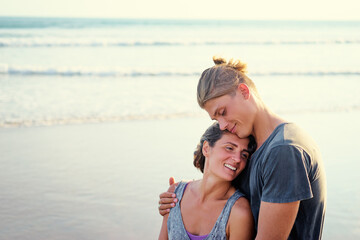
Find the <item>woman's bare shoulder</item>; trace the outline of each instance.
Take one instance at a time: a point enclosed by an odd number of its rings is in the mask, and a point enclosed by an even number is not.
[[[228,228],[228,232],[230,239],[253,239],[254,235],[254,222],[249,201],[244,197],[240,197],[234,204],[229,217]]]
[[[244,218],[251,217],[252,219],[252,214],[250,204],[248,200],[244,197],[240,197],[234,204],[233,209],[232,207],[230,218],[233,214],[236,217]]]

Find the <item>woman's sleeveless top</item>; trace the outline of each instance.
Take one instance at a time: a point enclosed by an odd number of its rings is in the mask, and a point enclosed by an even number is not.
[[[169,240],[191,240],[188,235],[184,226],[181,214],[180,203],[184,193],[187,183],[181,181],[175,190],[176,195],[178,199],[176,206],[171,209],[167,223],[168,232],[168,236]],[[208,240],[212,239],[221,240],[226,240],[226,227],[228,220],[232,207],[237,200],[244,195],[238,189],[227,201],[213,228],[205,239]]]

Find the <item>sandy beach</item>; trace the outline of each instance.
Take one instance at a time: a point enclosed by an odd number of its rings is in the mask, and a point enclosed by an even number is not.
[[[177,119],[138,121],[127,121],[112,123],[0,129],[0,161],[2,168],[0,187],[2,193],[0,198],[1,230],[0,239],[156,239],[160,227],[161,219],[157,211],[158,194],[167,189],[168,176],[175,176],[176,180],[199,178],[200,174],[192,165],[192,153],[202,132],[211,122],[207,117]],[[357,123],[360,119],[360,112],[343,112],[339,113],[293,114],[284,117],[297,123],[311,133],[320,146],[324,158],[328,181],[328,205],[323,239],[353,239],[360,234],[359,187],[355,185],[360,179],[357,173],[359,156],[356,138],[360,128]]]

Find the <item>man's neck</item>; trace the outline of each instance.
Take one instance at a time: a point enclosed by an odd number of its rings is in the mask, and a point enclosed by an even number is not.
[[[257,149],[261,146],[272,133],[275,129],[275,128],[281,124],[286,122],[286,120],[280,117],[271,111],[268,107],[263,104],[258,108],[258,113],[255,120],[254,125],[253,133],[257,143]]]

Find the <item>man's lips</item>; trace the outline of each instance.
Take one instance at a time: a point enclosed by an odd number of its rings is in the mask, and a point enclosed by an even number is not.
[[[236,132],[235,131],[236,123],[230,131],[232,133]]]

